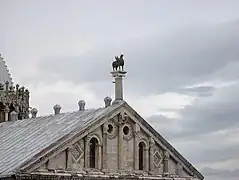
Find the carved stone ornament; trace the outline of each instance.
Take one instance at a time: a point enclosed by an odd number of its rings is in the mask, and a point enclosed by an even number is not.
[[[135,137],[137,141],[139,141],[141,137],[141,133],[139,132],[134,132],[136,131],[133,132]]]
[[[117,133],[117,128],[115,127],[117,127],[115,122],[111,120],[112,121],[110,121],[104,125],[105,129],[104,131],[107,133],[107,137],[110,139],[114,139],[116,137]]]
[[[154,147],[155,145],[155,140],[151,137],[149,138],[150,146],[150,147]]]
[[[127,122],[125,121],[127,121],[129,117],[128,116],[125,112],[121,112],[120,115],[120,123],[123,124]]]
[[[122,127],[123,135],[123,139],[128,141],[132,139],[133,137],[133,129],[131,124],[126,124]]]
[[[161,154],[158,150],[156,150],[153,156],[154,158],[153,157],[154,161],[153,159],[155,167],[158,167],[156,168],[160,167],[161,161],[162,163],[163,158]]]
[[[165,151],[164,153],[164,157],[166,160],[169,159],[170,155],[168,151]]]
[[[2,84],[0,86],[0,101],[5,107],[10,109],[13,110],[18,113],[18,117],[20,120],[24,119],[29,118],[29,91],[24,87],[20,87],[20,89],[18,83],[14,88],[11,83],[7,82],[5,82],[5,87],[4,84]],[[7,109],[6,112],[8,111]]]
[[[73,160],[77,163],[82,157],[84,153],[84,152],[78,144],[76,143],[73,147],[72,152],[71,152]]]
[[[135,127],[135,132],[138,133],[139,133],[141,129],[140,128],[140,127],[136,122]]]

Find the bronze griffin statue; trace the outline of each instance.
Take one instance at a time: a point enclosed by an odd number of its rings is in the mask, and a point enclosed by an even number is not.
[[[124,61],[123,56],[125,55],[121,54],[120,57],[116,56],[115,57],[115,61],[113,61],[112,65],[113,71],[119,71],[117,70],[121,71],[120,70],[123,71],[124,71]]]

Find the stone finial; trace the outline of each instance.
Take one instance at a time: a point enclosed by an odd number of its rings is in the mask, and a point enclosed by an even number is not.
[[[57,104],[53,107],[55,115],[60,113],[61,107],[61,106]]]
[[[33,110],[32,108],[30,112],[32,116],[32,118],[36,118],[36,116],[38,112],[39,111],[35,108],[33,108]]]
[[[107,96],[107,97],[104,98],[105,106],[106,107],[110,106],[111,104],[112,98],[111,98]]]
[[[10,114],[10,121],[17,121],[18,119],[18,113],[16,111],[12,111]]]
[[[79,111],[84,111],[85,109],[85,104],[86,104],[84,100],[80,100],[78,103],[79,107]]]

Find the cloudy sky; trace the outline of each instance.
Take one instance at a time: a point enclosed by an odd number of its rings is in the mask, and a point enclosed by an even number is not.
[[[117,1],[107,0],[93,0],[63,0],[59,1],[55,0],[0,0],[0,52],[4,57],[13,77],[14,82],[22,84],[28,87],[31,93],[31,105],[39,110],[39,116],[53,113],[52,107],[57,103],[62,106],[62,111],[72,111],[77,109],[77,102],[82,99],[86,100],[88,109],[103,106],[103,97],[108,96],[114,97],[114,88],[110,74],[113,57],[123,52],[128,73],[124,83],[125,100],[145,118],[191,162],[203,173],[208,180],[238,179],[239,175],[238,163],[239,159],[239,118],[239,56],[239,1],[235,0],[124,0]]]

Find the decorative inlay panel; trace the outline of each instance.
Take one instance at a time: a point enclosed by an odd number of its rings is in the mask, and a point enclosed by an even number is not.
[[[163,159],[163,158],[159,151],[157,150],[156,150],[153,157],[154,157],[154,163],[156,167],[159,167]]]
[[[75,144],[73,149],[71,153],[73,158],[75,162],[78,162],[82,156],[83,156],[84,152],[78,144]]]

